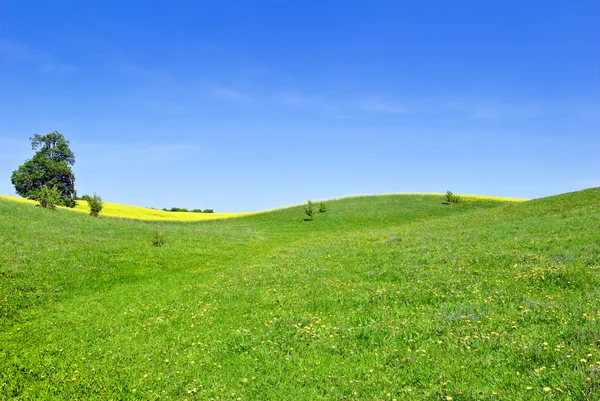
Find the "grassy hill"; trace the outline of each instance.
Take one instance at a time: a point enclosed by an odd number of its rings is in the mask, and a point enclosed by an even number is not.
[[[599,399],[600,387],[600,188],[520,203],[472,198],[455,205],[443,205],[441,196],[409,195],[348,198],[329,202],[329,211],[306,223],[301,206],[227,220],[190,223],[139,221],[91,217],[64,210],[51,211],[0,199],[0,399],[239,400],[313,400],[318,399],[377,400],[430,399],[434,400]],[[156,247],[151,244],[156,237],[164,238],[165,246]]]

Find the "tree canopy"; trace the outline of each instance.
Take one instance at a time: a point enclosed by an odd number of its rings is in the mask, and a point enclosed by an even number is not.
[[[69,147],[69,143],[60,132],[55,131],[44,135],[36,134],[31,137],[32,150],[36,151],[33,157],[27,161],[12,173],[11,181],[15,188],[17,194],[30,199],[39,200],[43,188],[56,188],[60,194],[61,198],[58,204],[74,208],[76,192],[74,188],[75,178],[71,168],[75,161],[75,156]]]

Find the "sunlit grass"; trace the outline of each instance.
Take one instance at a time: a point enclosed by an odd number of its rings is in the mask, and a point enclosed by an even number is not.
[[[409,196],[412,195],[416,195],[444,199],[446,195],[445,193],[417,192],[399,192],[397,193],[364,194],[347,195],[333,198],[323,199],[313,199],[314,202],[328,202],[346,199],[361,198],[372,198],[405,195]],[[484,200],[502,202],[525,202],[531,200],[527,198],[504,197],[481,195],[456,194],[463,199]],[[291,204],[267,210],[265,211],[274,211],[303,205],[306,203],[299,203],[297,204]]]
[[[454,194],[459,196],[463,199],[475,199],[496,201],[505,202],[525,202],[531,199],[525,198],[504,197],[481,195],[459,194]],[[377,196],[410,195],[419,195],[439,197],[445,197],[446,193],[432,193],[410,192],[405,193],[389,193],[377,195],[357,195],[360,196]]]
[[[598,240],[600,188],[525,202],[509,202],[475,198],[446,206],[442,195],[397,195],[348,198],[328,202],[329,210],[307,223],[301,206],[215,222],[179,223],[95,218],[63,210],[52,211],[0,200],[0,400],[85,400],[487,400],[600,400],[600,244]],[[152,246],[157,233],[166,240],[162,247]]]

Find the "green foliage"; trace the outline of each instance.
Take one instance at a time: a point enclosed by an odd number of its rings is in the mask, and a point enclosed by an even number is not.
[[[448,190],[445,195],[447,203],[459,203],[461,200],[460,196],[456,194],[455,194]]]
[[[164,246],[166,242],[165,239],[164,234],[157,230],[153,231],[151,241],[152,246],[156,247],[160,247]]]
[[[26,198],[37,200],[41,195],[42,187],[55,188],[59,191],[60,198],[57,204],[74,208],[76,192],[74,188],[75,179],[71,167],[75,161],[75,156],[69,147],[69,143],[60,132],[56,131],[45,135],[36,134],[30,138],[33,151],[37,150],[32,159],[27,160],[12,173],[11,180],[17,193]]]
[[[44,185],[40,190],[36,192],[34,200],[37,200],[43,208],[55,209],[57,205],[61,203],[61,194],[59,190],[54,186],[50,187]]]
[[[167,211],[174,212],[188,212],[190,211],[186,208],[173,207]]]
[[[328,206],[323,202],[322,201],[319,205],[319,213],[324,213],[328,210]]]
[[[103,208],[103,203],[101,198],[98,194],[94,193],[92,196],[86,195],[81,198],[85,200],[86,200],[90,209],[90,215],[96,217],[98,217]]]
[[[304,205],[225,221],[192,224],[96,219],[62,210],[49,213],[29,205],[0,200],[0,400],[224,400],[448,400],[597,400],[600,386],[598,314],[600,290],[599,189],[518,203],[473,199],[451,208],[440,204],[440,196],[401,195],[349,198],[327,202],[332,213],[314,224],[297,224]],[[159,230],[168,238],[167,246],[155,249],[149,242],[153,232]]]
[[[175,212],[183,212],[202,213],[214,213],[214,209],[204,209],[206,210],[198,209],[194,209],[190,210],[186,208],[173,207],[170,209],[163,208],[162,210],[164,211]]]
[[[306,205],[304,207],[304,211],[307,216],[308,217],[304,220],[311,221],[312,221],[314,217],[315,212],[314,209],[314,203],[310,200],[308,200]]]

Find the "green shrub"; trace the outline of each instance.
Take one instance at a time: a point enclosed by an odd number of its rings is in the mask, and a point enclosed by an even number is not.
[[[189,210],[186,208],[173,207],[170,209],[163,208],[162,210],[164,211],[175,212],[184,212],[203,213],[214,213],[213,209],[204,209],[206,210],[199,209],[195,209]]]
[[[158,231],[154,231],[152,237],[152,242],[151,240],[152,245],[156,247],[160,247],[164,246],[166,242],[165,239],[164,235],[160,232]]]
[[[73,208],[76,206],[76,202],[74,199],[62,197],[62,205],[66,207]]]
[[[455,194],[448,190],[445,195],[447,203],[459,203],[461,199],[459,195]]]
[[[85,196],[81,198],[86,200],[90,209],[90,215],[96,217],[98,217],[103,208],[103,203],[101,198],[98,194],[94,193],[92,196],[86,195]]]
[[[328,209],[327,205],[325,203],[321,202],[319,205],[319,213],[325,213]]]
[[[304,211],[308,218],[304,220],[311,221],[312,221],[314,217],[315,212],[314,211],[314,203],[310,200],[308,200],[307,203],[308,204],[304,206]]]
[[[62,195],[57,187],[53,186],[51,187],[43,186],[38,192],[34,199],[38,201],[43,208],[55,209],[57,205],[62,202]]]

